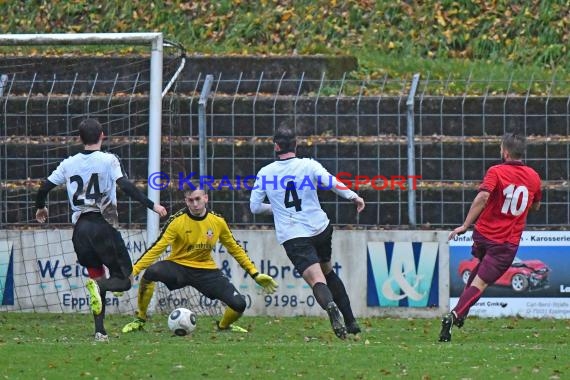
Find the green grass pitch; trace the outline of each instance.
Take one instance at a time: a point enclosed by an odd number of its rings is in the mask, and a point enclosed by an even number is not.
[[[46,314],[2,312],[0,316],[0,379],[261,379],[476,379],[570,379],[570,321],[549,319],[542,320],[513,318],[491,319],[469,318],[462,330],[454,329],[452,343],[437,343],[440,324],[438,319],[368,318],[359,320],[363,331],[359,339],[340,340],[333,335],[326,314],[321,317],[242,317],[240,325],[250,330],[248,334],[216,332],[213,318],[199,316],[197,329],[191,336],[175,337],[168,331],[165,315],[155,315],[147,324],[144,331],[127,334],[120,333],[121,327],[132,319],[127,315],[109,315],[105,324],[111,339],[109,343],[94,343],[91,316],[83,314]]]

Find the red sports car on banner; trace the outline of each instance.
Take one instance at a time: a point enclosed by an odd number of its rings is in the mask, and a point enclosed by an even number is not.
[[[522,292],[528,290],[532,290],[547,287],[549,283],[549,275],[550,269],[546,264],[539,260],[522,260],[516,257],[508,270],[493,285],[510,287],[516,292]],[[467,283],[469,277],[472,271],[480,261],[474,257],[469,260],[463,260],[459,262],[458,272],[464,283]]]

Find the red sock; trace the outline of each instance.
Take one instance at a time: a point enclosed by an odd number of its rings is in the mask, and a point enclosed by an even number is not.
[[[103,266],[99,266],[101,267],[88,267],[87,270],[90,278],[93,279],[97,279],[104,276],[105,274],[105,270]]]
[[[464,290],[461,295],[457,304],[453,310],[458,319],[459,319],[466,315],[471,307],[478,301],[482,294],[481,290],[474,286],[470,286]]]

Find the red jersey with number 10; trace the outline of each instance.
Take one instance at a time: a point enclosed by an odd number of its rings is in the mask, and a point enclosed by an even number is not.
[[[502,164],[492,166],[487,172],[478,191],[486,191],[490,193],[487,204],[475,224],[476,230],[489,240],[499,243],[507,242],[518,245],[524,228],[526,224],[526,218],[531,204],[541,201],[541,181],[539,175],[531,168],[525,165],[520,161],[509,161]]]

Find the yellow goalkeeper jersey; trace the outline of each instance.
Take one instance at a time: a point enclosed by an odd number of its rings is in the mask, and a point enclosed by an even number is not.
[[[137,275],[156,261],[167,248],[171,245],[171,253],[166,259],[188,267],[207,269],[217,269],[218,267],[212,256],[212,252],[219,240],[245,271],[252,276],[258,271],[243,248],[238,244],[224,218],[208,210],[203,217],[197,217],[190,214],[188,208],[184,208],[170,217],[157,240],[135,263],[133,267],[133,276]]]

